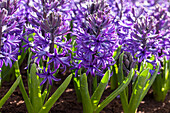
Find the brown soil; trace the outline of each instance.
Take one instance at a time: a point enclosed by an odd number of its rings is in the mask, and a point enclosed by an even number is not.
[[[54,105],[50,111],[50,113],[82,113],[82,104],[77,102],[76,100],[76,96],[72,83],[71,83],[66,90],[62,95],[57,101]],[[170,92],[167,96],[164,102],[157,102],[153,99],[153,95],[151,91],[150,94],[149,92],[141,103],[138,109],[138,113],[170,113]],[[25,104],[20,91],[18,87],[17,88],[3,106],[0,110],[1,113],[25,113],[27,112]],[[123,112],[120,100],[119,98],[115,98],[107,107],[105,107],[101,113],[119,113]],[[8,83],[9,82],[4,82],[2,85],[1,89],[0,87],[0,97],[1,99],[4,95],[12,85],[12,82]],[[102,101],[104,99],[112,92],[109,87],[105,90],[105,91],[102,97]],[[58,85],[59,84],[54,84],[53,88],[52,86],[53,91],[51,92],[53,92],[57,89]],[[23,78],[24,83],[26,83],[26,77]],[[27,90],[28,90],[27,86],[26,89]],[[26,84],[25,85],[26,87]]]

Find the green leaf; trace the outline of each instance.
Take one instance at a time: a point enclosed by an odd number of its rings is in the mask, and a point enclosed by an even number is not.
[[[124,54],[123,52],[120,56],[119,61],[119,65],[120,63],[118,70],[118,74],[117,79],[118,77],[118,83],[119,85],[122,84],[125,78],[123,72],[123,58]],[[120,94],[120,97],[123,109],[125,113],[129,112],[128,111],[128,97],[127,93],[128,95],[127,90],[123,90]]]
[[[144,89],[144,90],[140,99],[141,101],[147,93],[151,86],[155,80],[155,79],[157,76],[157,74],[159,70],[159,63],[155,71],[150,80],[147,81],[146,86]],[[161,80],[160,83],[162,82]],[[159,76],[159,75],[158,74],[158,76]],[[154,86],[153,85],[153,87],[154,87]]]
[[[27,77],[28,83],[29,95],[31,94],[31,81],[30,70],[30,66],[31,60],[32,52],[29,52],[29,54],[27,62],[28,69],[27,70]]]
[[[156,77],[159,70],[159,63],[154,73],[150,79],[151,80],[148,80],[144,89],[142,93],[142,95],[140,99],[141,101],[147,93],[154,81]]]
[[[11,76],[12,73],[13,75],[14,70],[14,66],[13,66],[10,68],[9,64],[7,67],[4,63],[3,65],[2,67],[1,71],[2,69],[1,73],[1,77],[2,81],[4,80],[8,82],[14,80],[15,78],[15,76]],[[12,77],[12,78],[11,79],[11,77]]]
[[[6,101],[14,91],[18,85],[21,79],[21,76],[19,76],[12,86],[2,99],[0,101],[0,109]]]
[[[118,84],[117,78],[118,74],[118,68],[116,64],[112,66],[111,65],[111,69],[113,73],[113,74],[110,78],[110,82],[111,90],[113,90],[117,88]]]
[[[77,99],[78,102],[82,102],[82,99],[80,89],[80,82],[79,78],[81,77],[73,77],[74,88],[76,93]]]
[[[29,98],[28,97],[27,93],[24,87],[24,85],[22,80],[21,78],[19,85],[20,90],[24,99],[28,112],[29,113],[35,113]],[[18,61],[16,61],[14,65],[15,70],[15,74],[17,78],[20,76],[21,76],[18,64]]]
[[[140,99],[141,96],[144,88],[148,79],[150,78],[148,78],[149,74],[149,69],[147,69],[143,71],[142,72],[140,75],[137,76],[139,76],[137,81],[133,89],[133,90],[130,100],[129,105],[129,109],[131,113],[135,113],[135,112],[137,108],[140,103],[141,100]]]
[[[34,109],[35,112],[38,113],[38,112],[41,108],[43,105],[40,87],[39,76],[36,75],[37,70],[36,69],[36,64],[34,63],[31,68],[30,73],[31,85],[30,83],[31,87],[30,85],[31,88],[29,89],[30,91],[30,100]]]
[[[168,88],[170,91],[170,60],[168,60],[168,67],[169,73],[168,77],[169,85],[168,84],[169,88]]]
[[[47,89],[45,89],[42,95],[42,102],[44,102],[47,96],[47,92],[48,94]]]
[[[47,101],[43,107],[42,107],[38,113],[48,113],[52,107],[53,105],[65,90],[69,84],[72,78],[72,74],[70,75],[66,78],[66,79],[60,86],[53,94]]]
[[[110,75],[110,70],[108,70],[103,77],[99,85],[93,94],[91,98],[91,102],[93,107],[93,109],[97,109],[96,108],[98,104],[105,89],[108,83]]]
[[[83,113],[93,113],[92,103],[91,102],[89,93],[88,88],[87,77],[85,73],[81,75],[80,80],[80,88],[82,99],[83,109]]]
[[[134,73],[134,72],[133,68],[129,73],[128,78],[127,76],[126,80],[124,80],[122,84],[113,92],[100,104],[98,106],[96,110],[95,109],[95,113],[98,113],[105,107],[119,94],[127,87],[131,80]]]
[[[120,54],[121,50],[121,46],[119,46],[115,52],[113,53],[113,57],[116,61],[117,59]]]

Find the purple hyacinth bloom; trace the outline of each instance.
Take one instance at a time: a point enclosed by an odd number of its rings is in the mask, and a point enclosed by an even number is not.
[[[77,36],[76,40],[77,46],[76,44],[77,51],[75,51],[76,55],[74,58],[75,60],[75,68],[72,69],[86,68],[86,74],[90,74],[94,76],[98,73],[102,74],[105,69],[109,67],[107,66],[113,65],[115,61],[112,57],[114,52],[118,46],[118,40],[117,35],[115,31],[115,25],[111,22],[115,19],[111,15],[109,11],[109,7],[108,7],[106,2],[104,1],[100,1],[102,2],[92,2],[90,3],[86,2],[82,2],[75,4],[75,9],[73,9],[74,13],[73,34]]]
[[[40,26],[41,22],[45,20],[48,15],[53,12],[56,12],[66,17],[69,17],[69,10],[70,12],[69,6],[70,1],[68,0],[59,0],[61,1],[56,0],[52,0],[48,1],[44,0],[23,0],[23,3],[25,7],[24,9],[25,11],[25,15],[29,22],[35,27]],[[49,26],[45,26],[43,27],[47,27]],[[26,1],[26,5],[25,3]]]
[[[45,68],[43,69],[43,73],[36,73],[40,78],[44,78],[44,80],[39,84],[42,85],[48,80],[50,85],[52,85],[52,80],[56,81],[60,81],[60,79],[58,79],[53,76],[56,72],[58,70],[56,70],[52,72],[50,68],[50,64],[47,69],[47,72]]]
[[[116,25],[115,27],[117,31],[120,41],[119,40],[120,45],[123,45],[125,51],[129,51],[136,57],[133,59],[137,58],[139,62],[143,61],[144,59],[153,64],[156,64],[156,61],[158,61],[164,56],[169,56],[169,44],[170,40],[169,36],[169,30],[168,32],[169,27],[168,23],[170,22],[168,12],[169,4],[168,0],[161,1],[159,0],[120,0],[116,2],[115,1],[112,3],[113,0],[109,0],[108,2],[110,7],[112,7],[112,11],[111,9],[113,15],[116,15],[115,20]],[[153,55],[155,58],[154,60],[150,60],[150,59]]]
[[[163,48],[166,48],[167,46],[165,47],[161,45],[163,45],[162,42],[168,42],[165,40],[169,40],[167,36],[167,32],[166,32],[168,27],[166,26],[168,25],[167,22],[169,20],[165,20],[169,17],[166,16],[166,12],[159,11],[155,10],[154,13],[149,13],[148,11],[148,14],[144,13],[144,15],[143,15],[135,21],[131,30],[129,39],[125,40],[127,41],[124,45],[124,50],[132,53],[132,55],[138,59],[138,62],[142,62],[144,60],[154,65],[154,66],[158,64],[155,62],[159,62],[160,58],[160,54]],[[154,59],[151,60],[150,58],[153,57],[154,55]],[[158,19],[156,15],[160,15]]]
[[[23,17],[19,14],[20,10],[20,1],[15,1],[17,0],[9,1],[11,0],[4,1],[0,0],[0,55],[0,67],[1,69],[4,63],[6,67],[7,65],[8,67],[8,63],[10,67],[12,67],[12,63],[17,60],[17,56],[19,55],[19,49],[21,42],[22,33],[23,29],[24,21]]]
[[[38,0],[40,1],[34,0],[28,0],[24,10],[25,10],[25,18],[27,18],[28,22],[26,25],[25,35],[25,39],[22,40],[27,43],[23,47],[27,48],[25,49],[31,48],[31,50],[34,54],[32,57],[37,64],[39,64],[40,60],[46,64],[50,65],[50,70],[48,67],[48,71],[51,72],[60,68],[66,70],[66,67],[69,66],[70,60],[70,56],[68,51],[71,51],[71,44],[70,46],[71,40],[66,39],[66,35],[71,32],[70,31],[70,10],[68,10],[69,6],[69,1],[65,0],[59,0],[61,1],[55,0],[50,1],[42,0]],[[47,77],[43,80],[46,81]],[[50,84],[51,86],[51,80],[50,82],[49,80]],[[45,70],[44,73],[46,74]]]

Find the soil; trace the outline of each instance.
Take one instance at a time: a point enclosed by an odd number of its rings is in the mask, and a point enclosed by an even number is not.
[[[50,113],[82,113],[83,110],[82,105],[82,104],[77,102],[76,97],[75,91],[73,87],[73,83],[71,83],[66,90],[62,95],[57,101],[54,105],[50,111]],[[138,109],[138,113],[170,113],[170,94],[169,92],[164,102],[157,102],[153,99],[153,95],[151,90],[145,97],[141,103]],[[17,87],[15,91],[13,93],[0,110],[1,113],[27,113],[27,110],[21,93],[19,89],[19,87]],[[110,104],[101,111],[101,113],[119,113],[123,112],[120,100],[120,98],[115,98]],[[0,89],[0,97],[1,99],[11,86],[13,82],[3,82],[2,86]],[[109,86],[108,86],[103,95],[101,100],[105,99],[112,91],[110,90]],[[59,86],[58,84],[54,84],[52,88],[53,89],[52,92],[54,92],[57,88]],[[27,80],[25,75],[23,78],[24,83],[26,83]],[[26,84],[25,84],[24,84],[26,89],[28,91]]]

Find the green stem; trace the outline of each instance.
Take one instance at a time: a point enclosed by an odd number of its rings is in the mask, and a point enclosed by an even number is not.
[[[78,102],[82,102],[82,99],[80,89],[80,77],[73,77],[73,81],[74,87],[76,93],[77,99]]]
[[[97,76],[93,77],[93,92],[96,90],[97,86]]]

